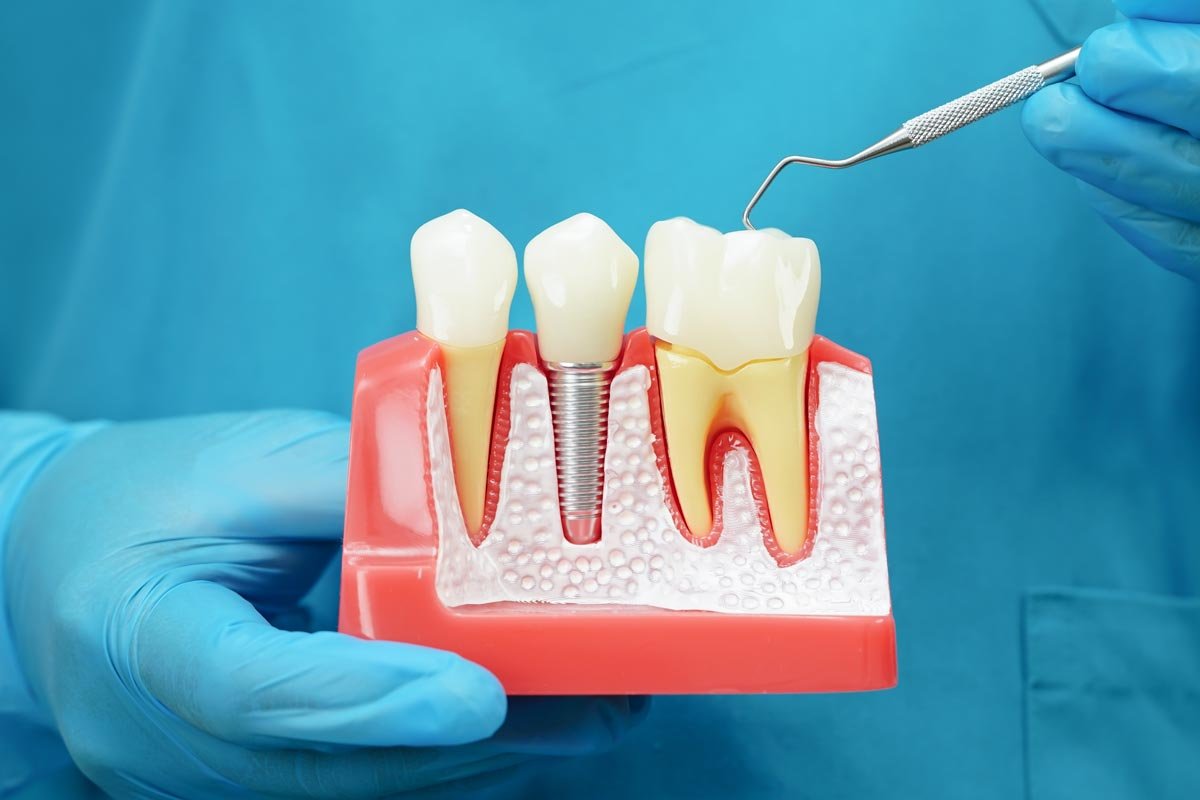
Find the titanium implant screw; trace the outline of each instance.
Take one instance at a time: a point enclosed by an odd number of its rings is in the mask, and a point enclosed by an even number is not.
[[[615,362],[591,363],[566,363],[542,362],[548,374],[549,393],[555,442],[559,501],[565,535],[568,541],[579,545],[598,541],[600,537],[604,455],[607,443],[609,386],[616,367]]]

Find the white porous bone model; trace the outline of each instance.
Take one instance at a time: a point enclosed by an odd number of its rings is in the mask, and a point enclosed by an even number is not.
[[[834,362],[817,363],[819,377],[815,425],[819,475],[817,522],[812,553],[798,562],[782,568],[767,551],[751,487],[748,452],[742,446],[731,449],[724,458],[723,531],[717,543],[705,549],[681,535],[666,502],[667,480],[657,468],[649,404],[650,372],[643,366],[628,367],[611,384],[609,435],[605,459],[602,534],[599,542],[579,545],[564,540],[558,505],[553,433],[546,379],[536,368],[522,363],[513,370],[509,387],[510,431],[501,472],[498,505],[489,534],[477,548],[470,540],[456,494],[441,375],[433,371],[427,400],[428,442],[439,541],[436,586],[441,601],[450,608],[508,601],[584,605],[608,604],[742,614],[883,616],[890,613],[883,521],[878,435],[871,376]]]

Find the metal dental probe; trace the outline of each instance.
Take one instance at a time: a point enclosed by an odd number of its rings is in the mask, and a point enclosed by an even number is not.
[[[1040,64],[1031,66],[909,120],[893,133],[855,155],[841,160],[829,160],[794,155],[783,159],[772,169],[744,210],[742,220],[746,229],[755,229],[750,220],[751,213],[780,172],[790,164],[797,163],[833,169],[846,168],[885,155],[921,146],[1029,97],[1044,87],[1069,79],[1075,74],[1075,66],[1081,48],[1077,47]]]

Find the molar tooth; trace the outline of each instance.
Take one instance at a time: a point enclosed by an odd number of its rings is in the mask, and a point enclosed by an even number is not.
[[[510,242],[491,225],[468,211],[460,209],[421,225],[411,240],[411,260],[417,307],[417,329],[441,345],[445,375],[452,456],[459,499],[467,529],[476,532],[482,523],[498,371],[508,329],[509,311],[517,280],[516,254]]]
[[[645,263],[648,331],[657,338],[656,352],[668,453],[676,491],[683,515],[694,536],[708,535],[713,521],[707,478],[708,446],[716,434],[733,427],[742,431],[751,442],[762,470],[771,520],[777,542],[785,552],[794,553],[804,546],[808,525],[807,421],[805,411],[805,375],[819,297],[820,265],[815,245],[809,240],[790,237],[778,230],[742,231],[725,234],[681,218],[656,223],[647,237]]]
[[[813,335],[820,288],[820,263],[815,244],[809,239],[793,238],[779,230],[741,231],[725,234],[682,217],[656,223],[647,234],[645,268],[648,331],[655,337],[700,352],[719,369],[730,371],[751,361],[796,356],[806,351]]]

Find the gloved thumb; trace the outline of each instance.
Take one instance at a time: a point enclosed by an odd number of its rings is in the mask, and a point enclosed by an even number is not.
[[[505,719],[506,699],[501,685],[490,672],[452,653],[398,643],[366,641],[331,632],[309,634],[280,631],[270,626],[249,602],[227,588],[207,581],[190,581],[167,590],[143,617],[134,637],[135,674],[150,695],[192,725],[229,742],[243,746],[327,749],[343,746],[428,746],[461,744],[490,737]]]

